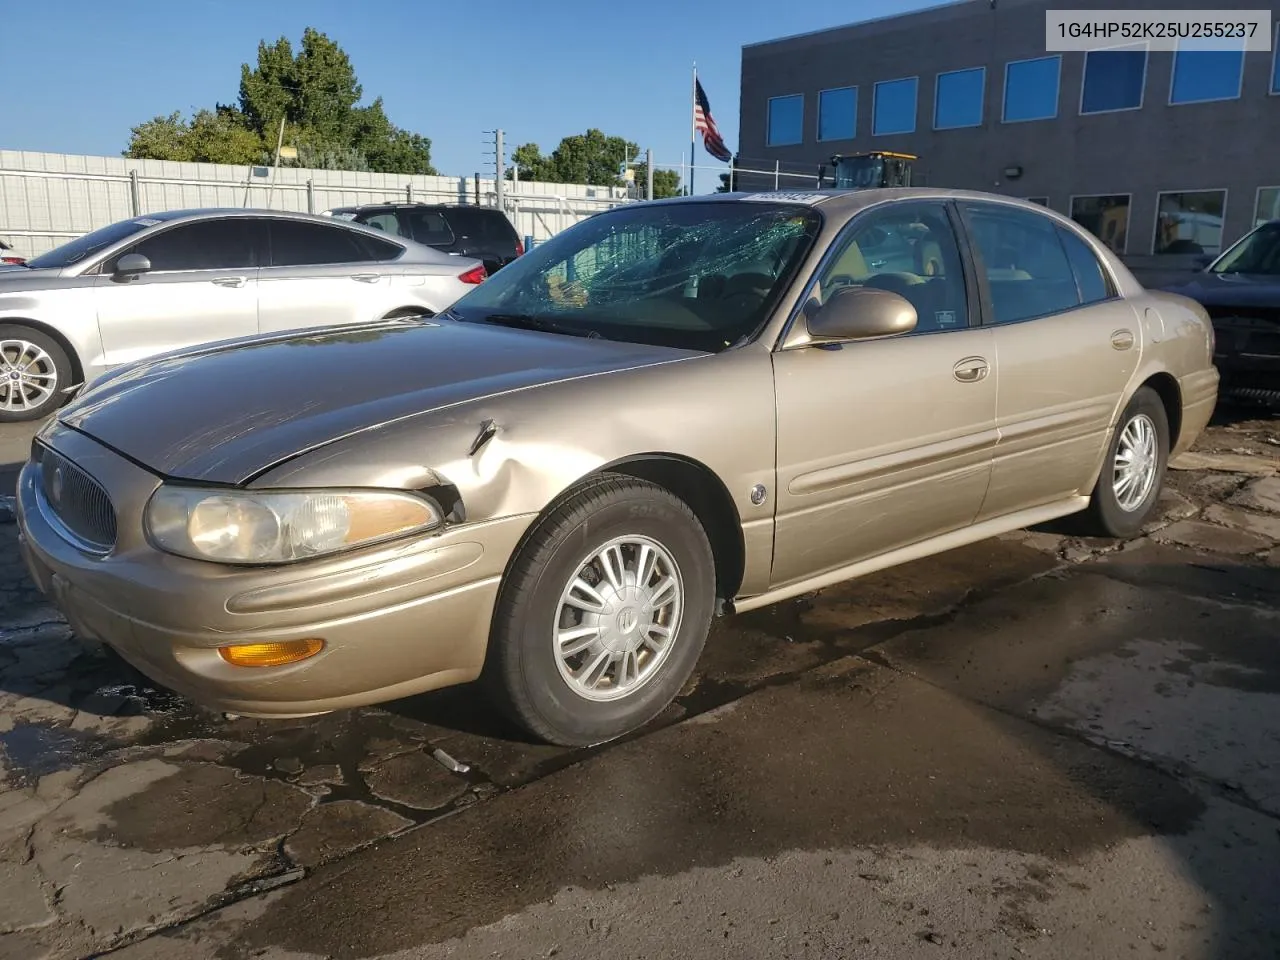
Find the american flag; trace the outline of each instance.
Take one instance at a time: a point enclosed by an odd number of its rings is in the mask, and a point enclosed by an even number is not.
[[[704,147],[710,155],[723,162],[728,162],[732,156],[719,133],[711,111],[708,99],[699,80],[695,79],[694,129],[702,132]]]

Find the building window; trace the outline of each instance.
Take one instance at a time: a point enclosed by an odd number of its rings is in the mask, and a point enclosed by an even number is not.
[[[1096,195],[1072,197],[1070,213],[1071,219],[1090,232],[1115,253],[1124,254],[1127,249],[1127,233],[1130,215],[1130,197],[1126,195]]]
[[[796,145],[803,142],[803,95],[798,94],[771,98],[768,103],[768,146]]]
[[[1271,76],[1270,91],[1273,94],[1280,94],[1280,23],[1277,23],[1275,33],[1273,45],[1273,60]]]
[[[817,139],[820,141],[854,139],[856,133],[857,87],[822,90],[819,94]]]
[[[1254,227],[1271,220],[1280,219],[1280,187],[1263,187],[1258,190],[1255,208]]]
[[[1016,122],[1051,119],[1057,116],[1059,95],[1061,56],[1052,56],[1041,58],[1011,62],[1006,65],[1003,110],[1003,122]]]
[[[1144,44],[1109,49],[1091,50],[1086,52],[1080,111],[1081,115],[1138,109],[1143,105],[1147,62],[1147,50]]]
[[[1172,255],[1195,254],[1216,254],[1221,251],[1226,201],[1226,190],[1208,190],[1185,192],[1167,192],[1158,194],[1157,215],[1152,253]]]
[[[938,74],[936,82],[935,95],[934,128],[940,130],[973,127],[982,125],[985,89],[985,67],[979,67]]]
[[[874,89],[873,120],[873,135],[905,134],[914,132],[916,126],[918,78],[907,78],[876,83]]]
[[[1240,96],[1244,62],[1244,50],[1231,50],[1180,48],[1175,52],[1171,83],[1170,104],[1188,104],[1236,99]]]
[[[1047,207],[1049,206],[1049,198],[1046,196],[1036,196],[1034,197],[1030,197],[1024,198],[1029,202],[1035,203]]]

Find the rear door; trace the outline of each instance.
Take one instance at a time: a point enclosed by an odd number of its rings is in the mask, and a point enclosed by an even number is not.
[[[373,320],[390,301],[393,270],[389,262],[404,249],[393,242],[364,236],[351,229],[306,221],[269,218],[270,260],[259,272],[259,323],[263,332]]]
[[[1119,294],[1095,253],[1083,239],[1048,216],[1017,207],[995,203],[966,202],[959,205],[972,241],[985,322],[994,333],[999,375],[997,422],[999,433],[990,485],[979,520],[1039,506],[1088,492],[1102,458],[1110,424],[1140,358],[1142,329],[1135,311]]]
[[[258,333],[258,267],[265,255],[265,237],[259,224],[249,218],[229,217],[180,224],[150,235],[121,251],[102,265],[102,274],[95,281],[94,296],[104,351],[104,365],[110,368],[168,350]],[[114,265],[122,255],[136,253],[148,258],[152,269],[131,279],[115,278]]]

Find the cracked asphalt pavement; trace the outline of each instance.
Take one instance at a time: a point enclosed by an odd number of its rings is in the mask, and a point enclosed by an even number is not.
[[[1053,527],[1015,533],[717,624],[697,674],[661,720],[633,737],[589,751],[530,745],[492,716],[473,689],[459,688],[368,709],[296,721],[256,721],[211,714],[151,685],[104,651],[84,647],[27,579],[7,503],[0,499],[0,959],[279,960],[469,957],[662,958],[1173,957],[1220,960],[1280,957],[1280,418],[1229,408],[1170,473],[1159,519],[1128,545],[1076,539]],[[0,425],[0,492],[10,493],[33,428]]]

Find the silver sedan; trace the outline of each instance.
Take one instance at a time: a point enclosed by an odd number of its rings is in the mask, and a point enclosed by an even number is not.
[[[35,420],[46,416],[84,386],[120,365],[192,346],[296,328],[358,323],[387,318],[436,315],[486,278],[483,265],[381,231],[324,217],[274,211],[209,209],[165,212],[121,221],[91,232],[0,275],[0,421]]]

